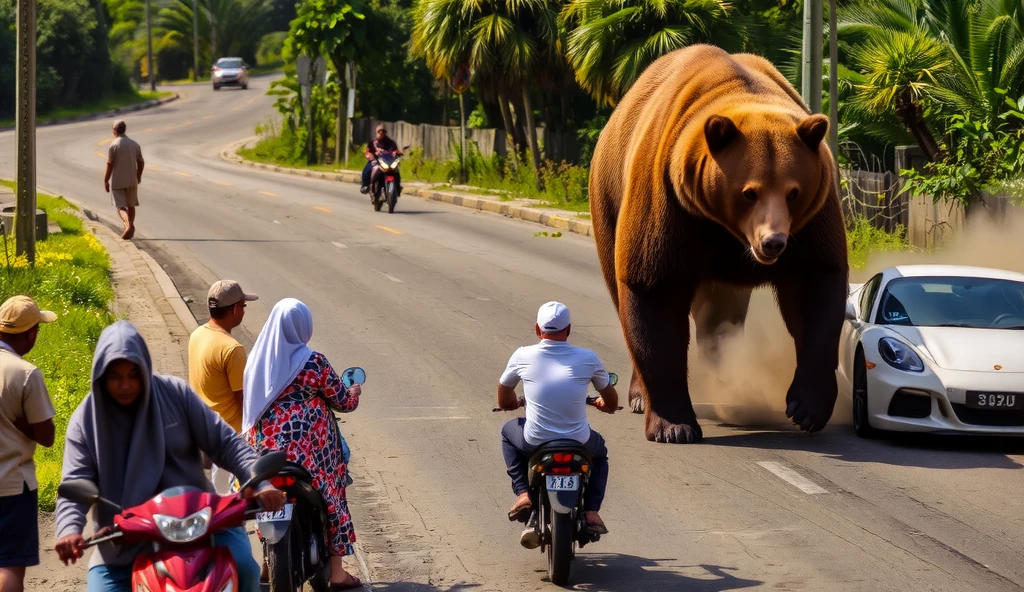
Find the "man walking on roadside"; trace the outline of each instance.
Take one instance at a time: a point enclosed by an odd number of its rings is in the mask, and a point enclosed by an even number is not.
[[[197,328],[189,337],[189,383],[204,402],[237,432],[241,432],[243,374],[246,363],[246,354],[242,345],[231,335],[231,331],[240,325],[244,317],[246,302],[258,300],[258,295],[245,293],[237,282],[230,280],[221,280],[212,285],[208,294],[209,322]],[[235,476],[214,464],[211,477],[217,493],[224,495],[231,492]]]
[[[126,136],[126,123],[122,120],[116,123],[113,128],[114,139],[108,149],[108,157],[104,181],[106,191],[112,194],[112,200],[125,227],[122,238],[129,240],[134,236],[135,230],[134,220],[138,203],[138,189],[145,164],[139,144]]]
[[[34,301],[26,296],[15,296],[0,305],[0,592],[23,592],[26,567],[39,565],[38,507],[38,488],[33,457],[37,443],[49,447],[53,445],[55,436],[54,414],[55,410],[39,369],[22,358],[34,347],[40,324],[55,321],[55,313],[40,310]]]

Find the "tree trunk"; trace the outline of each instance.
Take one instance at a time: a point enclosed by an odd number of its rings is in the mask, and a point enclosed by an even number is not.
[[[522,95],[514,92],[510,92],[510,101],[514,114],[514,137],[518,155],[525,159],[529,147],[526,133],[525,114],[526,110],[522,99]]]
[[[337,117],[335,129],[335,143],[334,166],[337,167],[341,166],[343,156],[347,155],[348,145],[346,119],[347,84],[343,81],[340,87],[337,109]],[[345,152],[341,152],[344,148]]]
[[[503,91],[499,91],[498,100],[501,111],[506,141],[507,156],[512,164],[514,170],[518,170],[518,164],[514,142],[514,128],[507,94]]]
[[[523,96],[524,112],[527,128],[527,135],[530,145],[537,187],[538,191],[544,191],[544,185],[541,167],[541,159],[533,112],[530,95],[529,86],[523,85]]]
[[[901,96],[897,99],[896,110],[897,115],[915,138],[915,140],[931,163],[941,160],[943,156],[938,144],[924,120],[921,107],[909,97]]]

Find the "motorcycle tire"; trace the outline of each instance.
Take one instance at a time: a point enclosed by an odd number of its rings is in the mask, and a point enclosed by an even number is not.
[[[552,583],[559,586],[563,586],[568,582],[570,571],[570,565],[573,554],[573,519],[571,514],[561,514],[551,511],[550,531],[550,544],[547,549],[548,561],[548,574]]]
[[[373,202],[374,210],[379,212],[383,206],[384,200],[379,198],[376,194],[373,198]]]
[[[393,213],[396,203],[397,198],[396,195],[396,189],[394,181],[387,184],[386,192],[388,205],[388,214]]]
[[[295,592],[296,588],[294,577],[294,568],[292,554],[292,530],[288,536],[274,544],[267,546],[267,557],[269,576],[269,592]]]

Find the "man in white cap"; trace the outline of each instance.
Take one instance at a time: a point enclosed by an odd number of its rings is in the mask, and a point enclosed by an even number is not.
[[[26,568],[39,565],[38,508],[38,486],[33,458],[36,445],[52,446],[55,438],[54,408],[39,368],[21,358],[34,348],[41,323],[50,323],[57,319],[54,313],[43,310],[28,296],[14,296],[0,305],[0,591],[22,592]]]
[[[568,344],[571,327],[569,310],[563,303],[552,301],[540,306],[535,331],[540,343],[517,349],[510,359],[498,385],[498,404],[501,409],[512,410],[526,404],[526,417],[510,420],[502,428],[502,449],[507,468],[517,499],[509,513],[510,521],[525,521],[531,513],[532,505],[528,490],[528,462],[531,455],[542,443],[558,439],[575,440],[584,446],[592,458],[592,468],[584,502],[587,530],[594,534],[607,534],[607,529],[598,513],[604,496],[608,475],[607,451],[603,437],[590,428],[586,412],[587,385],[592,383],[600,395],[595,406],[602,411],[614,414],[618,404],[618,396],[601,361],[593,351]],[[534,529],[526,528],[521,535],[521,544],[528,549],[536,548],[541,544]],[[517,400],[515,388],[521,380],[524,384],[525,402]]]
[[[212,285],[208,294],[209,322],[197,328],[189,337],[189,384],[206,404],[237,432],[241,432],[243,375],[246,362],[246,354],[242,345],[231,335],[231,331],[242,323],[245,314],[246,302],[258,300],[258,295],[244,293],[238,282],[231,280],[221,280]],[[223,495],[232,491],[234,476],[214,465],[212,471],[211,478],[218,493]]]

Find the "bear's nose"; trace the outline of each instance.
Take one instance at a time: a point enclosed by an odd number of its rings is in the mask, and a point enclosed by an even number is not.
[[[762,240],[761,245],[761,250],[764,256],[774,259],[780,256],[787,246],[787,235],[781,233],[777,233],[769,236]]]

